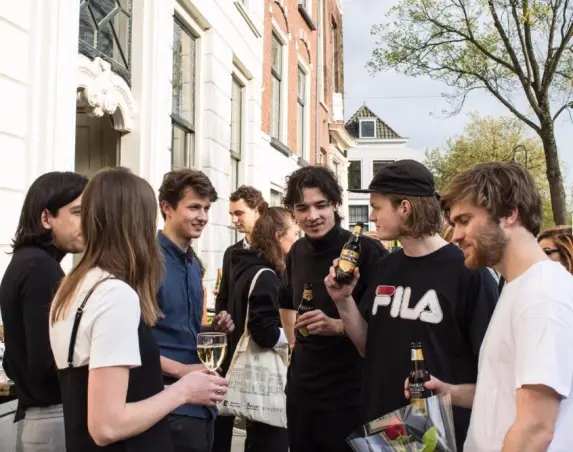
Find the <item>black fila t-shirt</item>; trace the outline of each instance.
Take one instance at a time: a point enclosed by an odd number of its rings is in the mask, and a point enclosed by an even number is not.
[[[363,390],[362,395],[366,423],[408,404],[404,396],[404,382],[410,371],[410,345],[412,341],[421,341],[426,365],[430,373],[441,380],[453,384],[476,383],[479,351],[498,297],[497,284],[487,269],[476,271],[465,268],[463,252],[454,245],[449,244],[431,254],[420,257],[409,257],[401,250],[388,255],[379,262],[375,272],[371,272],[368,288],[360,303],[361,309],[368,324],[368,331],[364,362]],[[470,410],[454,408],[454,417],[458,450],[462,449],[469,424]]]

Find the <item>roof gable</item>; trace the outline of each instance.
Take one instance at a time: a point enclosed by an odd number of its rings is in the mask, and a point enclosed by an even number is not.
[[[399,134],[383,121],[371,110],[364,104],[352,116],[346,123],[345,126],[349,134],[358,140],[360,138],[359,129],[360,118],[374,118],[376,121],[376,139],[380,140],[389,139],[398,139],[402,138]]]

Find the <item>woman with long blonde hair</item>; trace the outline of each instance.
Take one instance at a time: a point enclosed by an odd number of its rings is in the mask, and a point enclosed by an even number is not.
[[[223,399],[227,381],[209,373],[192,372],[165,389],[163,381],[158,347],[150,329],[161,314],[157,308],[156,296],[162,273],[160,253],[156,240],[157,202],[152,188],[145,180],[122,168],[103,170],[94,175],[84,191],[81,208],[81,225],[85,246],[85,253],[63,282],[56,295],[51,312],[50,336],[52,349],[58,369],[63,402],[67,451],[87,452],[104,449],[110,451],[167,452],[172,450],[166,416],[180,405],[191,403],[212,406]]]
[[[573,245],[572,226],[559,226],[543,231],[538,237],[538,241],[547,256],[551,259],[562,264],[569,272],[573,274]]]

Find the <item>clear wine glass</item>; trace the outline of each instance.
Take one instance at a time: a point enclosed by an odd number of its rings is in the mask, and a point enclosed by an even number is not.
[[[197,349],[199,358],[206,368],[210,371],[214,371],[219,369],[225,357],[227,349],[227,337],[225,333],[211,332],[209,333],[199,333],[197,339]]]

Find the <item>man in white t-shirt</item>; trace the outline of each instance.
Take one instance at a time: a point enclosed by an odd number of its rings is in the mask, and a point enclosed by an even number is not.
[[[550,261],[538,244],[535,237],[540,231],[542,207],[539,193],[529,172],[517,163],[484,163],[456,176],[442,195],[442,206],[446,216],[455,228],[453,239],[465,253],[465,263],[469,268],[492,267],[502,274],[506,282],[480,350],[477,385],[450,385],[434,378],[426,385],[437,392],[450,392],[454,405],[472,407],[472,415],[464,452],[535,452],[540,451],[563,452],[573,450],[573,277],[560,264]]]

